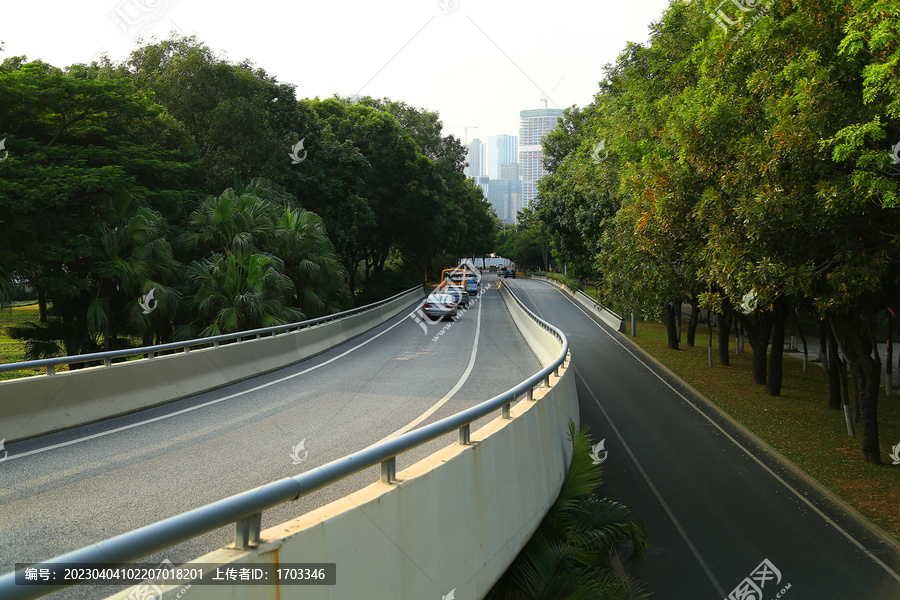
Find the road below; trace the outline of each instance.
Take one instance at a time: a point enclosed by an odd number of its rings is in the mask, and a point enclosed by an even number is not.
[[[536,314],[563,330],[569,339],[578,386],[582,423],[589,425],[595,441],[607,439],[602,494],[633,508],[646,525],[651,546],[646,561],[629,572],[646,582],[658,600],[721,600],[743,585],[742,592],[760,584],[762,595],[734,595],[735,600],[896,600],[900,599],[900,557],[845,513],[757,446],[753,441],[677,381],[553,285],[533,280],[516,280],[510,287]]]
[[[296,365],[164,406],[7,446],[9,457],[0,466],[0,572],[12,572],[15,563],[42,561],[275,480],[304,472],[364,448],[396,432],[434,422],[506,391],[541,368],[519,333],[496,289],[485,284],[485,290],[458,321],[425,326],[411,317],[413,306],[388,322],[340,346]],[[379,480],[378,468],[372,468],[294,502],[264,512],[263,528],[284,522]],[[156,564],[165,559],[180,564],[234,541],[232,527],[218,530],[140,561]],[[454,433],[398,457],[398,471],[457,439]],[[113,593],[118,588],[82,586],[53,594],[54,599],[100,598]],[[492,419],[494,415],[474,424],[473,430]]]

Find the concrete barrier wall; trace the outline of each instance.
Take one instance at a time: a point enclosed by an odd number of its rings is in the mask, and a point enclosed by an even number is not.
[[[131,412],[210,390],[293,364],[340,344],[380,324],[407,308],[421,296],[411,294],[365,312],[300,330],[269,337],[153,358],[64,372],[51,376],[39,376],[0,382],[0,436],[10,442],[80,425]]]
[[[523,547],[556,498],[571,459],[571,442],[567,439],[568,421],[579,422],[579,412],[573,371],[562,366],[559,377],[551,377],[551,387],[536,388],[533,401],[521,400],[511,409],[512,420],[496,419],[471,435],[472,445],[447,447],[397,474],[397,484],[375,483],[347,497],[288,522],[263,531],[259,547],[250,550],[220,549],[197,559],[193,564],[217,564],[235,568],[294,563],[336,563],[336,586],[289,585],[244,586],[196,585],[187,590],[180,586],[165,586],[162,600],[199,600],[228,598],[330,600],[353,598],[400,599],[483,598]],[[534,323],[510,300],[507,304],[538,356],[554,343],[558,354],[559,346],[551,334]],[[111,596],[109,600],[127,600],[136,587]],[[212,570],[204,578],[216,576]]]
[[[586,295],[579,293],[556,281],[542,276],[534,275],[531,279],[548,282],[566,291],[578,302],[592,312],[605,323],[617,331],[622,332],[626,331],[625,319],[607,309]]]

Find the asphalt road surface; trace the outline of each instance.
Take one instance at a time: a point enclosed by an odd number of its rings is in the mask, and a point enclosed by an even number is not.
[[[606,438],[603,494],[634,509],[646,526],[651,546],[646,561],[629,573],[646,582],[658,600],[719,600],[732,597],[743,600],[900,600],[900,555],[757,446],[753,441],[633,347],[555,287],[536,280],[519,280],[509,283],[519,297],[538,315],[563,330],[569,339],[578,386],[582,423],[588,423],[596,441]],[[755,585],[762,594],[743,595]]]
[[[8,446],[9,457],[0,466],[0,573],[12,572],[15,563],[42,561],[275,480],[304,472],[364,448],[396,432],[431,423],[504,392],[538,371],[541,367],[519,333],[495,287],[487,288],[458,321],[425,326],[410,317],[412,306],[387,323],[336,348],[285,369],[164,406]],[[284,522],[379,480],[377,466],[292,503],[264,512],[263,529]],[[180,564],[233,542],[233,526],[210,533],[140,561],[157,564],[165,558]],[[457,439],[452,434],[397,457],[398,471]],[[119,588],[82,586],[58,592],[52,598],[103,598]],[[475,423],[473,431],[500,413]]]

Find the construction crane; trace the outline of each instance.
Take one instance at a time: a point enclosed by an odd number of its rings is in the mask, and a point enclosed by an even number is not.
[[[464,129],[465,133],[465,145],[468,145],[467,136],[467,134],[468,128],[477,129],[477,126],[473,126],[469,125],[471,126],[447,126],[448,129],[457,129],[461,128]]]

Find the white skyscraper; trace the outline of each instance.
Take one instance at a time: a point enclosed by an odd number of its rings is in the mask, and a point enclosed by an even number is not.
[[[537,192],[537,183],[546,173],[543,167],[543,152],[541,144],[542,138],[551,132],[558,124],[558,118],[563,116],[563,111],[559,109],[549,109],[520,110],[519,160],[522,183],[522,197],[523,207],[529,207]]]

